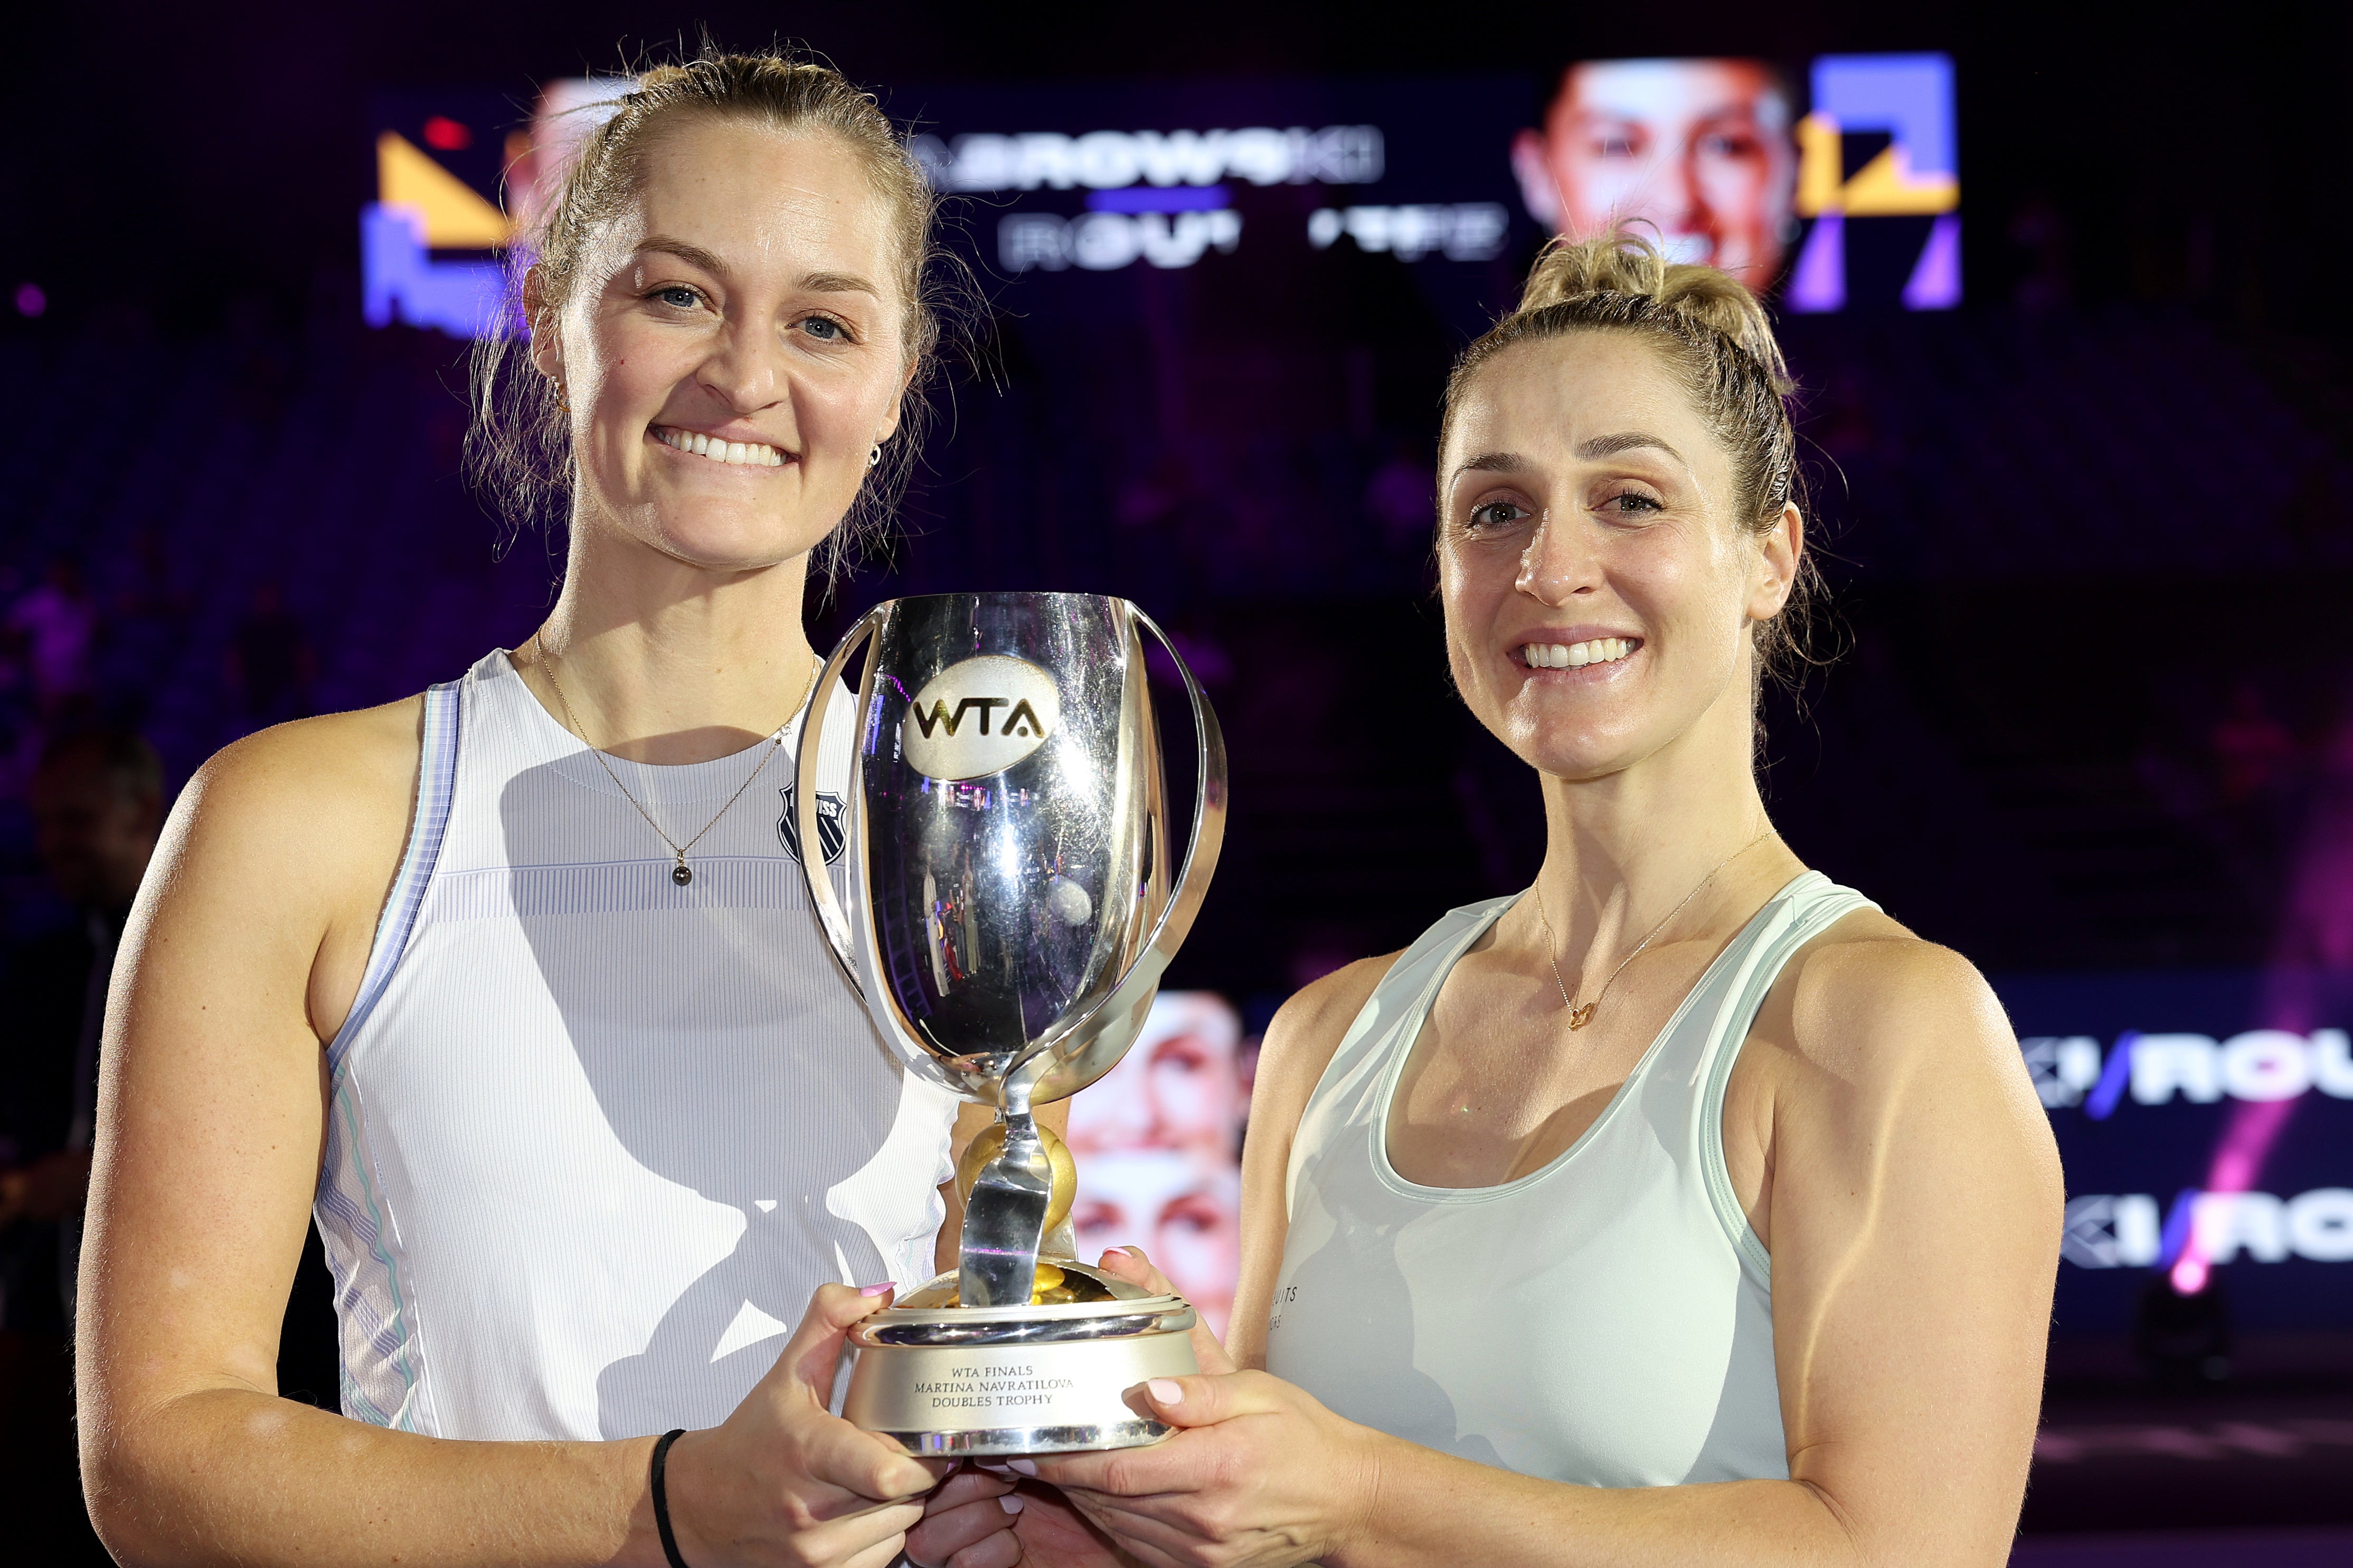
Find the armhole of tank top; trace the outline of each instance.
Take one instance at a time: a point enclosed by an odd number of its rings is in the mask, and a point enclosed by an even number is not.
[[[330,1073],[339,1074],[344,1057],[364,1026],[404,953],[434,870],[454,800],[463,700],[461,680],[432,685],[425,694],[417,803],[401,864],[377,927],[359,991],[341,1028],[326,1050]]]
[[[1417,997],[1413,1010],[1424,1020],[1443,979],[1461,955],[1521,895],[1514,894],[1450,910],[1403,951],[1369,994],[1347,1026],[1303,1106],[1287,1155],[1283,1187],[1286,1225],[1292,1220],[1302,1152],[1298,1134],[1339,1073],[1345,1075],[1352,1047],[1362,1046],[1366,1036],[1385,1026],[1378,1005],[1398,987]],[[1385,1145],[1387,1111],[1399,1063],[1392,1060],[1380,1068],[1373,1135],[1377,1146]],[[1437,974],[1411,980],[1412,972],[1440,954],[1448,954]],[[1411,1038],[1399,1045],[1392,1040],[1384,1047],[1398,1057],[1412,1047]],[[1389,1018],[1387,1026],[1395,1033],[1397,1019]],[[1468,934],[1458,921],[1469,921]]]
[[[1772,940],[1769,962],[1750,968],[1739,992],[1718,1017],[1720,1033],[1705,1079],[1700,1109],[1701,1156],[1704,1184],[1721,1226],[1744,1266],[1769,1293],[1771,1258],[1739,1203],[1731,1183],[1724,1145],[1723,1117],[1730,1076],[1764,1001],[1795,951],[1846,914],[1875,905],[1850,889],[1837,889],[1807,909]],[[1724,1019],[1737,1019],[1736,1029],[1721,1026]]]

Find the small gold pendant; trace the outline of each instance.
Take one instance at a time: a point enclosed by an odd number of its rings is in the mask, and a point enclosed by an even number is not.
[[[1588,1002],[1574,1007],[1570,1014],[1568,1026],[1571,1030],[1580,1029],[1589,1023],[1598,1004],[1598,999],[1594,1002]]]

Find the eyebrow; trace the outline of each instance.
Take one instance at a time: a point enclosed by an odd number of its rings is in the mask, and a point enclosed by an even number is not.
[[[1627,431],[1594,437],[1576,447],[1575,456],[1585,460],[1595,460],[1642,447],[1656,449],[1680,464],[1684,463],[1680,452],[1661,437],[1641,431]],[[1538,466],[1531,458],[1515,452],[1495,451],[1479,454],[1458,467],[1455,475],[1472,472],[1516,472]]]
[[[686,241],[661,236],[650,236],[640,241],[637,247],[639,252],[654,252],[672,255],[692,266],[718,277],[729,276],[729,268],[714,253]]]
[[[1685,460],[1673,447],[1659,437],[1641,431],[1627,431],[1590,438],[1577,448],[1576,455],[1582,459],[1595,460],[1639,447],[1650,447],[1663,453],[1680,465]]]
[[[1516,453],[1498,451],[1479,454],[1458,467],[1454,473],[1458,476],[1469,472],[1516,472],[1535,466],[1529,458]]]
[[[805,275],[801,281],[801,287],[811,291],[825,292],[862,292],[877,299],[881,298],[881,291],[875,284],[855,274],[834,272],[818,272]]]
[[[648,251],[672,255],[698,268],[723,279],[730,276],[730,270],[717,255],[688,241],[655,235],[641,241],[637,248],[640,253]],[[859,275],[840,272],[817,272],[805,275],[800,280],[800,288],[814,292],[862,292],[879,300],[881,296],[879,287]]]

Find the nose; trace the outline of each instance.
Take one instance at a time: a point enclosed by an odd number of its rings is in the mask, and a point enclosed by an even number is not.
[[[1514,588],[1541,603],[1556,608],[1569,604],[1577,595],[1596,593],[1603,580],[1600,563],[1591,543],[1588,530],[1577,526],[1575,520],[1562,520],[1546,511],[1521,555]]]
[[[750,414],[776,402],[782,395],[783,380],[779,347],[769,331],[731,317],[723,322],[696,375],[697,384],[726,402],[734,414]]]
[[[1702,215],[1698,211],[1698,184],[1693,165],[1698,153],[1694,142],[1687,140],[1656,159],[1651,170],[1641,214],[1654,221],[1668,240],[1698,227]]]

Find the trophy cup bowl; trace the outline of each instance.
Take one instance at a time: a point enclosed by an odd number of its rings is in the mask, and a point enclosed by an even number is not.
[[[828,700],[860,645],[871,644],[860,682],[846,834],[847,899],[839,897],[819,856],[803,858],[813,902],[835,954],[905,1068],[999,1113],[958,1172],[966,1204],[958,1267],[852,1327],[857,1356],[843,1415],[923,1456],[990,1456],[1121,1447],[1160,1440],[1171,1429],[1125,1405],[1124,1392],[1149,1377],[1191,1373],[1194,1310],[1178,1295],[1153,1294],[1077,1261],[1067,1220],[1076,1180],[1068,1152],[1032,1113],[1109,1072],[1141,1032],[1162,973],[1197,915],[1223,837],[1227,768],[1217,719],[1191,673],[1159,627],[1127,600],[1088,595],[1002,593],[928,595],[891,601],[861,616],[829,657],[803,728],[794,805],[802,845],[820,843],[816,775]],[[1191,835],[1182,866],[1171,876],[1163,753],[1145,668],[1145,632],[1166,647],[1189,693],[1198,749]]]

